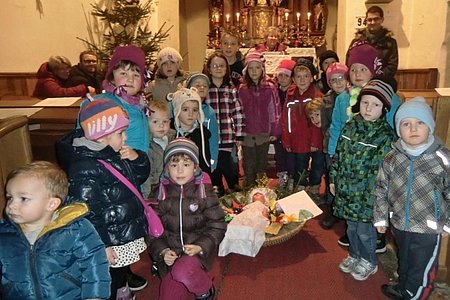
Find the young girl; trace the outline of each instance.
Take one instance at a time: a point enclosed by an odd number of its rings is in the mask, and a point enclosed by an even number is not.
[[[69,181],[69,195],[67,199],[68,204],[75,201],[84,202],[88,205],[90,211],[87,215],[99,234],[106,247],[106,253],[110,264],[111,284],[111,299],[116,299],[116,293],[118,289],[125,286],[130,279],[130,265],[140,260],[139,254],[147,248],[144,239],[147,235],[147,222],[144,212],[144,208],[137,196],[120,180],[101,164],[99,160],[103,160],[115,168],[133,184],[136,188],[143,184],[149,174],[150,166],[146,153],[139,150],[134,150],[125,144],[127,140],[126,130],[129,125],[129,119],[125,111],[113,101],[106,99],[98,99],[85,106],[80,113],[80,121],[82,129],[77,129],[58,142],[58,156],[61,164],[68,175]],[[146,280],[139,288],[143,288],[147,284]],[[108,126],[102,126],[107,122]]]
[[[222,176],[224,176],[230,189],[239,189],[237,172],[229,167],[233,165],[231,154],[234,146],[239,146],[244,136],[244,115],[242,107],[237,95],[237,90],[230,81],[230,70],[225,56],[219,52],[214,52],[208,59],[205,66],[205,73],[209,78],[211,83],[206,101],[215,111],[217,120],[219,125],[219,152],[217,168],[212,174],[212,181],[219,195],[224,195],[224,187],[222,181]]]
[[[246,118],[244,122],[245,126],[245,136],[242,144],[244,157],[243,162],[245,177],[245,186],[253,186],[256,182],[256,178],[266,172],[269,143],[276,140],[280,133],[278,122],[279,122],[279,101],[277,88],[272,82],[267,80],[265,72],[265,61],[263,55],[259,52],[249,52],[245,58],[244,81],[239,90],[239,98],[242,104]]]
[[[157,55],[156,62],[155,81],[154,79],[146,90],[146,93],[151,93],[151,99],[158,100],[167,100],[166,96],[170,93],[176,92],[179,86],[184,80],[184,72],[180,69],[180,65],[183,60],[181,56],[178,51],[170,47],[166,47],[159,51]]]
[[[190,295],[195,295],[196,299],[214,299],[214,287],[208,273],[218,252],[218,246],[225,235],[226,227],[224,220],[224,212],[220,207],[217,197],[199,167],[199,151],[197,146],[190,140],[183,138],[177,138],[167,146],[164,157],[165,169],[161,177],[160,184],[159,203],[156,210],[161,219],[165,229],[164,235],[151,241],[150,247],[152,258],[158,265],[158,269],[161,280],[159,300],[184,299]]]
[[[372,223],[374,199],[372,193],[376,186],[376,180],[379,167],[384,156],[390,151],[392,142],[396,139],[392,129],[386,121],[386,115],[391,107],[393,91],[389,85],[379,80],[372,80],[362,89],[358,97],[358,102],[354,107],[360,110],[344,128],[340,137],[335,160],[330,171],[330,192],[335,195],[334,208],[334,215],[347,221],[347,233],[350,243],[348,257],[339,265],[339,269],[343,272],[351,274],[354,279],[364,281],[372,274],[377,272],[377,259],[376,255],[377,235],[375,228]]]
[[[209,140],[211,135],[208,129],[203,125],[204,117],[203,111],[201,108],[201,100],[195,88],[188,89],[186,88],[182,88],[176,92],[168,94],[168,99],[172,102],[174,110],[174,119],[173,126],[176,132],[176,137],[185,137],[193,141],[201,151],[199,167],[205,172],[209,174],[211,173],[210,162],[211,158],[209,146]]]
[[[103,84],[106,93],[98,95],[82,103],[81,109],[91,101],[99,99],[108,99],[114,101],[124,109],[129,117],[130,123],[126,132],[128,138],[127,143],[130,147],[146,152],[149,144],[149,136],[147,116],[147,108],[145,98],[143,93],[145,84],[146,73],[144,52],[138,47],[131,45],[126,46],[118,46],[115,50],[110,60]]]

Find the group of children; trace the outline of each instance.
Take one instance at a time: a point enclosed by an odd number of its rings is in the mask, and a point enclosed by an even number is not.
[[[117,290],[130,284],[133,274],[130,267],[147,247],[161,277],[160,299],[180,299],[190,294],[199,299],[213,299],[215,291],[208,273],[226,230],[223,212],[216,197],[224,193],[223,176],[230,190],[240,190],[235,159],[236,149],[242,147],[246,186],[251,186],[266,169],[269,143],[275,144],[278,171],[287,173],[317,196],[322,177],[325,173],[335,216],[346,220],[350,254],[338,267],[357,280],[364,280],[377,271],[377,232],[384,233],[390,224],[399,249],[399,284],[382,286],[382,292],[394,299],[406,299],[429,294],[437,260],[441,233],[450,231],[449,151],[433,136],[434,123],[431,111],[423,99],[414,99],[402,105],[389,83],[376,79],[381,67],[376,50],[366,42],[357,43],[350,49],[347,65],[341,64],[335,53],[327,52],[320,61],[323,76],[320,85],[314,80],[318,72],[310,59],[282,60],[273,79],[266,75],[264,57],[259,51],[250,51],[242,61],[237,37],[230,33],[222,36],[222,51],[214,52],[206,61],[203,73],[192,73],[185,78],[180,67],[182,56],[173,48],[165,48],[158,53],[156,79],[148,85],[145,78],[145,56],[141,49],[132,45],[118,47],[112,55],[103,85],[106,92],[85,101],[81,107],[77,128],[57,144],[59,162],[65,172],[50,163],[34,162],[9,174],[6,189],[7,203],[5,220],[0,220],[0,234],[3,241],[0,245],[1,294],[6,298],[37,299],[116,299]],[[155,208],[166,231],[158,238],[148,236],[144,207],[128,185],[104,164],[119,172],[147,198],[155,198],[158,204]]]

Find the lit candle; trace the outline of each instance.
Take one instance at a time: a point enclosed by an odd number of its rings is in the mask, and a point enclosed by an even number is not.
[[[230,19],[230,15],[228,14],[226,14],[226,22],[229,23]]]
[[[285,12],[285,20],[288,21],[289,13],[287,12]]]
[[[214,13],[214,18],[216,23],[219,23],[219,15],[217,12],[215,15]]]
[[[240,14],[238,11],[236,14],[237,22],[239,23],[240,18]]]
[[[308,11],[307,16],[308,22],[310,19],[311,13],[309,12]]]
[[[298,12],[296,13],[297,19],[297,21],[300,21],[300,14],[301,16],[300,12]]]

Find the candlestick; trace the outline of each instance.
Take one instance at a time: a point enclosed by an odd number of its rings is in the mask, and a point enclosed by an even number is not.
[[[300,21],[300,16],[301,16],[300,12],[298,12],[296,13],[297,19],[297,21]]]
[[[230,15],[228,14],[226,14],[226,22],[229,23],[230,21]]]
[[[288,21],[289,13],[287,12],[285,12],[285,20]]]

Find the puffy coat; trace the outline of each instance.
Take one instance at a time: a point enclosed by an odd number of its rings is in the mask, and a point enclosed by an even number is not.
[[[86,205],[79,203],[67,206],[56,211],[57,217],[42,230],[32,247],[28,241],[19,226],[8,219],[0,219],[0,260],[1,282],[0,290],[4,299],[37,300],[43,299],[54,300],[75,300],[91,298],[108,299],[110,294],[110,282],[109,267],[104,246],[96,231],[90,222],[83,217],[87,212]]]
[[[38,98],[59,97],[84,97],[88,91],[87,86],[83,84],[81,84],[71,87],[65,87],[64,83],[50,71],[48,67],[48,63],[43,63],[38,70],[37,75],[38,80],[36,84],[33,96]]]
[[[165,186],[166,192],[166,199],[159,201],[158,205],[155,209],[160,217],[165,229],[164,234],[150,243],[150,250],[153,260],[157,262],[160,275],[163,276],[168,272],[168,266],[164,263],[163,258],[160,254],[163,249],[170,248],[180,255],[184,254],[182,249],[181,236],[183,239],[184,244],[193,244],[201,246],[203,254],[198,256],[206,270],[211,270],[214,258],[218,255],[218,246],[224,237],[227,225],[224,221],[224,212],[220,206],[216,194],[213,192],[211,184],[205,184],[206,198],[201,200],[198,196],[197,186],[194,180],[182,186],[177,185],[171,181]],[[180,233],[180,221],[182,221],[182,235]],[[180,201],[182,206],[182,214],[180,217]]]
[[[337,157],[332,166],[330,173],[330,182],[335,184],[336,194],[334,202],[334,215],[340,218],[356,222],[372,222],[374,198],[373,192],[376,186],[376,180],[380,164],[384,157],[391,149],[391,145],[395,139],[395,135],[393,130],[386,121],[385,117],[380,118],[374,122],[367,122],[358,114],[345,126],[340,137],[337,149]]]
[[[284,148],[291,148],[293,153],[308,153],[311,149],[311,127],[313,126],[308,120],[305,110],[306,102],[311,100],[315,97],[321,95],[320,91],[316,90],[314,84],[310,84],[309,88],[304,93],[300,95],[298,88],[294,83],[288,89],[286,95],[286,99],[283,105],[281,117],[281,122],[282,142]]]
[[[89,210],[87,217],[94,225],[106,246],[122,245],[147,235],[147,221],[144,215],[144,209],[139,199],[117,178],[98,161],[99,158],[109,163],[120,172],[134,185],[138,188],[147,179],[150,169],[148,157],[144,152],[137,150],[138,158],[132,161],[120,158],[120,154],[115,152],[109,145],[102,149],[92,150],[98,144],[83,138],[82,129],[77,129],[57,142],[57,153],[61,165],[68,175],[69,179],[69,195],[67,199],[68,204],[75,201],[87,203]]]
[[[377,187],[375,193],[376,199],[374,207],[374,223],[383,222],[385,227],[389,224],[399,230],[418,233],[435,234],[441,232],[444,226],[450,229],[450,152],[437,140],[424,152],[416,157],[409,156],[403,149],[399,140],[395,145],[393,150],[387,154],[381,165],[377,180]],[[436,229],[429,225],[435,223]]]
[[[97,72],[94,74],[88,72],[79,65],[81,64],[73,65],[70,71],[69,77],[65,84],[67,85],[65,86],[75,86],[81,84],[85,84],[83,85],[94,87],[96,91],[97,94],[101,94],[102,90],[101,84],[102,80],[99,73]]]

